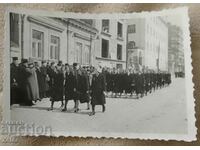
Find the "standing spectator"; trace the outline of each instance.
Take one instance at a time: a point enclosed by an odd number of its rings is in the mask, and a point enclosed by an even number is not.
[[[20,80],[19,84],[20,90],[20,98],[22,98],[22,105],[33,105],[33,101],[36,101],[40,99],[39,96],[39,92],[37,80],[36,70],[32,61],[29,62],[29,64],[27,59],[23,59],[22,61],[22,65],[21,63],[19,71],[20,77],[19,81]]]
[[[10,75],[11,91],[11,106],[12,104],[16,104],[20,103],[18,94],[19,90],[18,81],[19,83],[19,70],[18,61],[18,57],[13,57],[13,61],[10,66],[11,73]]]

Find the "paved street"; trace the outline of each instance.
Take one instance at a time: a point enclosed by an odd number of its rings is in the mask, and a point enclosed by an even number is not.
[[[168,87],[160,89],[145,97],[140,99],[118,98],[117,99],[111,98],[106,98],[106,112],[104,113],[101,112],[102,107],[98,106],[96,108],[97,112],[95,116],[90,116],[87,114],[91,111],[86,110],[86,104],[80,104],[80,113],[73,113],[73,108],[74,104],[72,100],[69,103],[67,112],[61,112],[60,103],[59,101],[55,106],[56,109],[52,111],[46,111],[50,106],[50,102],[47,98],[43,100],[32,107],[22,107],[16,106],[12,107],[11,114],[13,120],[22,120],[28,123],[34,123],[40,125],[52,126],[53,131],[68,132],[68,133],[73,132],[77,133],[86,132],[102,132],[107,133],[111,132],[120,133],[118,132],[127,133],[178,133],[186,133],[187,129],[186,107],[185,90],[185,79],[174,79],[172,84]]]

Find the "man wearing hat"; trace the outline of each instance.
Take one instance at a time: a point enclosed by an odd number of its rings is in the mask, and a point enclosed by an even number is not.
[[[18,57],[14,57],[13,56],[12,61],[10,68],[11,73],[10,75],[11,91],[11,105],[13,104],[17,104],[19,102],[18,97],[18,83],[19,77],[18,79],[19,75],[19,71],[18,62]]]
[[[101,105],[102,107],[102,112],[106,111],[105,110],[105,105],[106,101],[105,100],[105,96],[106,84],[104,76],[102,73],[102,69],[101,66],[97,66],[97,70],[94,71],[95,73],[92,80],[91,91],[91,97],[92,113],[89,115],[95,115],[95,106],[97,105]]]

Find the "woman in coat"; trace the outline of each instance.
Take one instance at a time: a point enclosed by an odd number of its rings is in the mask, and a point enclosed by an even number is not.
[[[92,99],[91,97],[92,113],[89,115],[95,115],[95,106],[98,105],[102,105],[102,110],[104,113],[105,109],[105,102],[106,104],[105,97],[105,92],[104,94],[106,87],[105,87],[106,85],[104,75],[101,73],[99,72],[101,72],[100,67],[97,71],[96,69],[92,82],[91,89],[91,95]]]

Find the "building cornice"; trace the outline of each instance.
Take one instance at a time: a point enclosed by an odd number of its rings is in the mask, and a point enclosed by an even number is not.
[[[73,26],[71,27],[75,27],[90,33],[94,35],[98,33],[98,30],[92,26],[80,20],[76,19],[68,18],[63,19],[61,20],[68,25]]]
[[[60,25],[52,19],[48,18],[41,17],[29,16],[26,18],[31,22],[35,22],[33,23],[39,24],[48,28],[50,28],[57,31],[62,32],[66,29]]]
[[[77,33],[74,33],[74,37],[80,38],[84,40],[90,41],[93,40],[89,37],[87,37]]]

